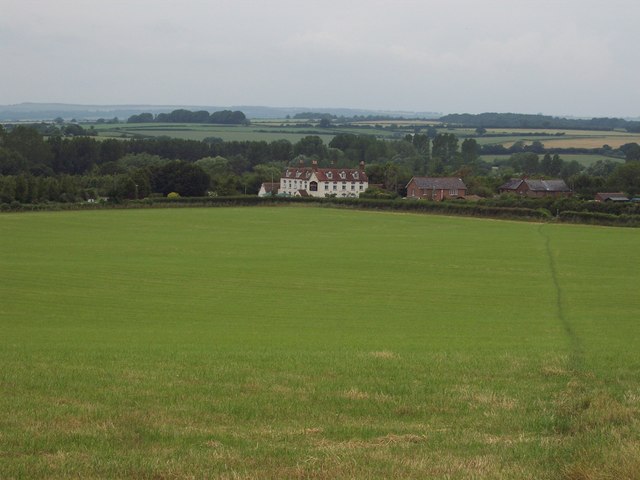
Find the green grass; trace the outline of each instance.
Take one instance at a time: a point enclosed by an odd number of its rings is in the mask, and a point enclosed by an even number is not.
[[[637,294],[638,230],[349,211],[314,207],[268,207],[5,214],[0,217],[0,270],[4,275],[0,293],[0,478],[567,478],[633,478],[640,467],[639,298]]]
[[[270,142],[282,139],[295,143],[306,136],[313,135],[320,136],[327,145],[337,133],[348,133],[370,135],[374,135],[378,137],[389,138],[393,137],[393,132],[373,128],[362,128],[340,127],[326,129],[285,123],[265,122],[255,122],[248,126],[193,124],[165,124],[161,123],[125,124],[112,125],[108,124],[97,124],[93,125],[98,132],[100,138],[129,138],[135,136],[153,137],[164,136],[183,139],[201,141],[208,137],[216,137],[221,138],[225,141],[265,141]]]
[[[410,128],[413,124],[418,128],[425,128],[430,122],[415,122],[399,121],[393,123],[403,129],[393,130],[375,128],[376,122],[355,123],[361,127],[351,126],[337,126],[325,129],[314,126],[305,126],[306,121],[280,119],[282,120],[254,120],[249,126],[202,124],[136,123],[132,124],[92,124],[85,127],[93,126],[98,132],[98,138],[121,138],[166,136],[174,138],[201,141],[208,137],[217,137],[227,141],[265,141],[270,142],[282,139],[295,143],[307,135],[319,135],[327,145],[337,133],[349,133],[357,135],[370,135],[385,139],[402,139],[408,133],[412,133],[414,129]],[[476,137],[475,129],[463,128],[438,129],[440,133],[453,133],[459,137],[460,141],[468,137],[474,137],[480,145],[488,145],[501,144],[507,147],[520,140],[528,144],[534,141],[540,141],[549,148],[599,148],[606,144],[616,148],[625,143],[638,142],[640,137],[636,134],[614,131],[590,131],[566,130],[564,136],[556,136],[556,130],[517,129],[489,129],[490,133],[497,136]],[[522,133],[540,132],[541,136],[522,135]]]

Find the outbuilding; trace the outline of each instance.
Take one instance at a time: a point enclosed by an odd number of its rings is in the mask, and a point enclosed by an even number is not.
[[[407,198],[416,199],[425,199],[439,201],[450,199],[465,199],[467,188],[462,179],[454,177],[413,177],[407,185]]]
[[[537,198],[550,196],[557,197],[568,197],[573,195],[573,192],[562,179],[551,179],[547,180],[522,178],[520,179],[512,179],[499,187],[499,193],[512,193],[517,195]]]

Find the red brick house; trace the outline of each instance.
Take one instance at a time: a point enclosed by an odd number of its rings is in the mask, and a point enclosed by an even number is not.
[[[510,181],[500,186],[499,193],[512,193],[517,195],[537,198],[549,196],[559,197],[563,196],[568,197],[574,193],[566,184],[563,180],[559,179],[542,180],[526,179],[511,179]]]
[[[407,198],[416,199],[425,199],[439,201],[450,199],[464,199],[466,194],[467,188],[462,179],[453,177],[413,177],[407,185]]]

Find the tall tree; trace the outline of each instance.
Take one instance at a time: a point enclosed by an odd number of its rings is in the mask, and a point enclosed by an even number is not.
[[[432,150],[431,155],[434,160],[444,165],[453,165],[455,164],[458,145],[458,139],[455,134],[449,133],[440,133],[442,134],[437,134],[432,143]]]
[[[461,151],[462,161],[464,165],[475,165],[479,158],[479,146],[476,140],[471,138],[467,138],[462,142],[461,147]]]

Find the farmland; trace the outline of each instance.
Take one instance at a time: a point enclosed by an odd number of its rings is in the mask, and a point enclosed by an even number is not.
[[[626,143],[640,142],[640,135],[618,131],[592,131],[594,130],[499,128],[487,129],[487,135],[477,137],[474,128],[443,127],[434,121],[403,120],[372,122],[357,122],[320,129],[316,124],[298,120],[282,119],[274,120],[255,120],[249,126],[233,125],[150,123],[136,124],[93,124],[100,138],[158,137],[162,136],[199,141],[213,137],[219,138],[225,141],[273,141],[284,139],[294,143],[309,135],[319,135],[327,145],[337,133],[350,133],[358,135],[371,135],[384,139],[402,138],[408,133],[435,126],[439,133],[455,133],[460,139],[475,137],[479,145],[499,144],[508,147],[518,141],[524,141],[527,145],[536,140],[541,142],[548,148],[600,148],[605,144],[615,149]]]
[[[444,127],[433,121],[403,120],[380,122],[360,122],[323,128],[312,122],[288,119],[256,120],[250,125],[174,124],[165,123],[121,124],[93,124],[99,139],[112,138],[120,139],[166,137],[198,141],[216,139],[226,141],[258,141],[273,142],[279,140],[286,140],[294,144],[307,136],[312,135],[320,137],[327,146],[336,134],[346,133],[371,136],[381,139],[401,139],[410,134],[435,126],[438,133],[454,133],[460,142],[466,138],[474,138],[479,146],[501,145],[508,148],[518,141],[530,146],[534,141],[541,142],[547,149],[601,149],[606,144],[614,150],[627,143],[640,142],[640,135],[615,130],[605,131],[558,129],[489,128],[484,135],[478,136],[473,128]],[[587,167],[602,159],[617,161],[624,161],[620,156],[609,156],[593,153],[562,153],[563,160],[568,161],[575,160]],[[509,155],[505,156],[486,154],[481,157],[488,162],[503,158],[508,159]]]
[[[624,163],[624,159],[595,154],[562,154],[562,159],[567,162],[576,161],[585,167],[589,167],[597,162],[606,160],[620,163]],[[512,155],[483,155],[479,158],[486,162],[500,161],[507,162]]]
[[[640,376],[637,277],[639,231],[633,230],[350,211],[308,207],[185,209],[7,214],[0,216],[0,269],[5,276],[0,286],[0,478],[207,478],[632,478],[640,468]]]
[[[190,140],[202,140],[213,137],[228,141],[265,141],[269,142],[283,139],[295,143],[305,136],[312,135],[320,136],[327,145],[337,133],[369,134],[384,138],[393,138],[394,131],[371,127],[356,127],[344,126],[337,128],[322,128],[306,125],[299,122],[288,120],[275,121],[270,119],[261,121],[254,121],[250,126],[230,125],[149,123],[145,124],[95,124],[99,137],[109,138],[153,137],[166,136]]]

